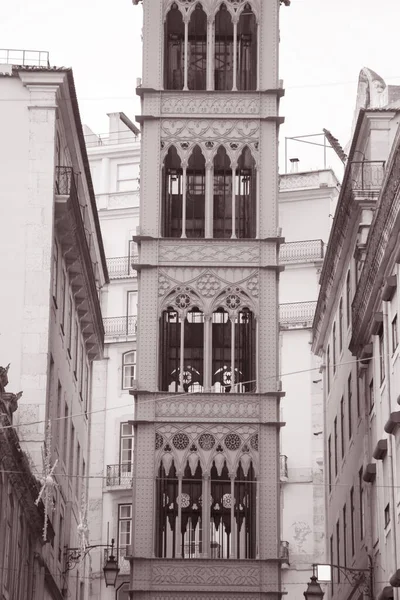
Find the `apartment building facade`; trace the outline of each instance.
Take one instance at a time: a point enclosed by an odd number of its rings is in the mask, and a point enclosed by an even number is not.
[[[34,599],[60,599],[66,595],[84,599],[88,597],[87,561],[70,563],[72,549],[80,549],[85,531],[85,516],[87,501],[87,472],[89,460],[89,428],[92,361],[102,355],[104,334],[98,292],[107,280],[107,269],[72,73],[70,69],[49,67],[47,53],[17,53],[10,51],[0,69],[1,129],[0,153],[2,164],[2,221],[8,225],[3,228],[0,240],[1,263],[0,276],[2,288],[0,326],[0,363],[12,362],[13,386],[24,392],[13,418],[23,452],[29,453],[33,473],[42,484],[45,508],[43,549],[38,555],[42,580],[35,585]],[[13,597],[9,588],[5,598]],[[4,563],[0,578],[7,567]]]
[[[320,282],[321,286],[313,328],[313,349],[322,359],[325,417],[325,491],[327,512],[326,527],[328,562],[333,564],[330,597],[343,599],[352,597],[391,598],[396,594],[392,586],[396,586],[398,532],[397,470],[399,465],[396,399],[398,395],[396,258],[398,254],[397,235],[398,161],[399,119],[397,101],[387,104],[393,91],[373,72],[365,69],[361,72],[354,132]],[[380,81],[379,94],[385,94],[387,99],[375,107],[372,101],[377,88],[373,81]]]
[[[94,364],[93,391],[93,403],[98,411],[93,415],[91,423],[91,452],[90,471],[94,476],[89,483],[89,524],[91,543],[102,546],[91,551],[91,600],[102,600],[114,598],[115,592],[114,588],[106,588],[102,569],[110,549],[104,548],[111,539],[115,539],[115,551],[120,570],[116,585],[119,600],[127,597],[130,569],[126,549],[131,544],[132,528],[133,440],[132,410],[133,400],[129,392],[135,385],[136,371],[137,289],[137,272],[132,266],[137,258],[137,246],[132,239],[139,223],[140,155],[139,129],[122,113],[110,113],[109,118],[109,131],[104,135],[96,135],[88,127],[84,127],[87,150],[94,186],[110,281],[101,293],[101,303],[105,333],[104,358]]]

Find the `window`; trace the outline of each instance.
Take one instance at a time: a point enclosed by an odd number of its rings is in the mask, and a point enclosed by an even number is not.
[[[250,559],[256,556],[256,487],[254,467],[251,461],[242,459],[236,469],[233,485],[226,461],[214,460],[211,466],[210,479],[205,480],[200,462],[194,471],[187,461],[182,478],[179,480],[174,462],[164,460],[165,454],[162,458],[156,483],[157,497],[156,556],[164,558],[183,558],[188,559],[201,557],[205,551],[204,545],[208,544],[207,553],[211,558],[222,559]],[[207,508],[202,501],[208,485],[210,503]],[[181,492],[186,501],[178,508],[178,496]],[[233,526],[235,535],[230,535]],[[165,497],[169,497],[169,502],[165,502]],[[233,491],[234,501],[230,500]]]
[[[120,504],[118,507],[118,549],[119,557],[123,557],[126,556],[126,548],[131,545],[132,517],[132,504]]]
[[[384,334],[383,327],[382,327],[379,334],[378,333],[379,339],[379,359],[380,377],[380,381],[382,385],[382,383],[385,377],[385,366],[384,345]]]
[[[70,359],[72,355],[72,343],[73,321],[73,303],[72,298],[73,297],[69,296],[68,301],[68,328],[67,345],[67,349]]]
[[[235,217],[233,220],[234,228],[233,237],[244,238],[256,238],[256,166],[250,150],[246,145],[239,158],[237,166],[234,185],[235,185]]]
[[[58,248],[56,240],[54,240],[53,247],[53,256],[52,279],[52,294],[54,303],[57,309],[58,281],[59,274],[58,271]]]
[[[363,468],[361,467],[358,474],[359,484],[359,507],[360,529],[360,539],[363,540],[364,536],[364,517],[365,519],[364,512],[364,493],[362,476],[363,472]]]
[[[392,335],[392,353],[394,353],[398,345],[398,339],[397,320],[397,314],[396,314],[392,321],[391,327]]]
[[[120,468],[120,478],[129,481],[132,475],[133,463],[134,441],[134,432],[133,425],[126,422],[120,424],[120,456],[119,460]],[[120,480],[117,484],[121,484]]]
[[[136,191],[139,186],[139,165],[136,163],[117,164],[117,192]]]
[[[351,314],[351,288],[350,269],[347,274],[346,281],[346,315],[347,327],[349,328],[350,324]]]
[[[341,455],[342,459],[344,458],[345,448],[345,429],[344,425],[345,421],[344,397],[342,396],[340,403],[340,413],[341,433]]]
[[[72,485],[73,481],[74,471],[74,461],[75,439],[75,429],[71,419],[70,440],[70,444],[69,465],[69,473],[71,485]]]
[[[87,361],[85,361],[85,395],[84,399],[85,403],[85,415],[87,416],[88,407],[90,390],[90,372],[89,367]]]
[[[234,28],[231,16],[225,4],[222,4],[216,15],[215,22],[214,69],[214,90],[228,90],[236,89],[236,83],[233,82],[234,44]]]
[[[329,395],[330,389],[330,367],[331,369],[330,360],[330,346],[328,346],[327,351],[327,362],[326,371],[327,385],[327,389]]]
[[[334,546],[333,535],[331,535],[330,538],[330,564],[334,564]],[[334,586],[334,578],[332,573],[331,580],[331,595],[333,594]]]
[[[78,374],[79,354],[79,327],[77,319],[75,322],[75,340],[74,361],[74,374],[76,381],[78,378]]]
[[[237,48],[236,52],[237,58],[237,89],[249,91],[257,89],[258,50],[257,43],[257,23],[255,15],[252,11],[250,4],[246,3],[240,16],[237,28]]]
[[[132,389],[135,377],[136,355],[136,351],[131,351],[123,354],[122,359],[123,363],[122,368],[122,389]]]
[[[183,220],[183,230],[182,237],[195,238],[204,238],[205,234],[205,159],[199,146],[195,146],[188,163],[187,174],[186,209],[186,219]]]
[[[332,445],[331,434],[328,439],[328,479],[329,491],[331,491],[332,483],[332,464],[331,466],[332,460]]]
[[[65,401],[64,414],[64,421],[63,426],[64,430],[63,443],[63,453],[62,457],[65,464],[66,464],[67,460],[68,443],[68,439],[69,417],[69,410],[66,402]]]
[[[346,508],[346,504],[344,504],[343,509],[343,517],[342,521],[343,527],[343,563],[346,568],[347,564],[347,519]]]
[[[339,352],[341,353],[343,346],[343,300],[341,297],[339,304]]]
[[[75,482],[76,482],[75,486],[76,498],[77,496],[79,503],[80,501],[80,488],[81,490],[80,481],[80,467],[81,459],[80,455],[81,451],[79,442],[77,442],[76,461],[76,471]]]
[[[61,302],[60,306],[61,316],[61,324],[60,324],[62,332],[64,335],[65,319],[65,311],[66,313],[65,306],[66,302],[65,301],[66,288],[67,284],[66,278],[66,274],[64,270],[62,270],[61,279],[60,302]]]
[[[352,436],[352,376],[350,372],[347,383],[347,387],[348,407],[348,436],[350,440]]]
[[[187,62],[188,66],[187,79],[187,86],[189,90],[206,90],[207,54],[207,17],[200,3],[196,5],[191,15],[188,28],[188,58]]]
[[[64,508],[61,504],[60,509],[59,517],[58,534],[58,562],[62,562],[63,558],[63,554],[64,522]]]
[[[132,240],[129,240],[128,255],[128,269],[129,275],[133,275],[134,273],[134,269],[133,271],[132,265],[135,261],[137,259],[138,255],[137,243]]]
[[[385,508],[384,511],[384,526],[386,529],[390,523],[390,504],[388,503]]]
[[[167,14],[165,25],[164,75],[164,81],[165,89],[170,90],[182,90],[184,83],[184,69],[185,27],[182,14],[175,3]]]
[[[60,381],[58,381],[57,392],[57,403],[56,422],[55,426],[56,436],[56,442],[60,452],[61,446],[61,423],[62,413],[61,415],[62,407],[62,387]]]
[[[369,397],[369,413],[371,412],[374,406],[374,381],[372,378],[369,385],[368,395]]]
[[[350,491],[350,514],[351,536],[351,551],[353,557],[355,550],[355,524],[354,520],[355,514],[354,491],[354,487],[352,487]]]
[[[336,353],[336,321],[333,325],[332,336],[332,353],[333,369],[333,373],[337,372],[336,371],[336,362],[337,358]]]
[[[336,564],[339,565],[341,564],[340,551],[340,521],[339,518],[336,524]],[[340,578],[341,572],[340,574],[340,569],[336,569],[337,573],[337,580],[339,584],[340,582]]]
[[[213,238],[228,238],[232,237],[232,218],[235,207],[235,198],[232,192],[232,169],[230,159],[224,147],[220,146],[217,153],[214,158],[214,179],[213,202]]]
[[[337,476],[338,472],[338,443],[337,418],[335,418],[334,423],[334,458],[335,472],[335,476]]]

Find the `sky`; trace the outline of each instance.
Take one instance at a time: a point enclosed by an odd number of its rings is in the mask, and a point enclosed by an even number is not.
[[[344,147],[348,143],[355,104],[358,76],[362,67],[367,66],[382,76],[388,84],[400,84],[400,63],[398,56],[397,42],[400,19],[400,0],[292,0],[290,7],[281,6],[280,78],[284,80],[285,96],[281,103],[281,114],[286,118],[280,134],[280,171],[284,171],[285,138],[320,133],[323,128],[329,129]],[[0,47],[49,51],[51,65],[73,67],[82,121],[98,134],[106,133],[108,127],[107,112],[123,111],[132,119],[140,112],[140,105],[135,92],[136,78],[141,76],[141,42],[142,8],[133,5],[131,0],[13,0],[2,5],[0,25]],[[287,144],[288,157],[300,158],[300,170],[323,167],[323,149],[289,140]],[[333,151],[327,151],[327,164],[339,171]],[[309,140],[323,142],[323,137]]]

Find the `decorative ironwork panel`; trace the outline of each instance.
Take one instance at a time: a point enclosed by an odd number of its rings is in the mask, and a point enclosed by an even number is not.
[[[309,240],[289,242],[282,245],[280,249],[280,254],[279,258],[281,263],[285,264],[297,262],[311,261],[321,259],[324,257],[324,243],[320,238],[315,240]]]
[[[132,316],[108,317],[103,319],[105,334],[106,337],[122,337],[127,336],[136,335],[137,331],[137,315]]]
[[[312,326],[317,302],[315,301],[310,301],[308,302],[302,302],[281,304],[279,308],[279,321],[281,329],[300,328],[307,328]]]
[[[122,464],[116,464],[112,465],[107,465],[106,486],[119,486],[128,488],[132,487],[133,480],[132,467],[134,465]]]
[[[107,267],[110,279],[121,279],[127,277],[136,277],[136,270],[132,269],[132,264],[135,260],[135,257],[130,257],[127,256],[123,257],[116,257],[107,259]]]

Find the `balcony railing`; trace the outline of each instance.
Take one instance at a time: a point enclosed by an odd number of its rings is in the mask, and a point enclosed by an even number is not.
[[[310,301],[306,302],[302,302],[281,304],[279,308],[279,321],[281,329],[308,328],[312,326],[317,302],[315,301]]]
[[[280,455],[280,480],[283,481],[287,481],[288,479],[288,460],[286,455]]]
[[[105,333],[105,337],[119,337],[132,336],[136,335],[137,331],[137,316],[136,315],[132,316],[128,316],[114,317],[103,318],[104,327]]]
[[[320,239],[316,239],[314,240],[309,240],[289,242],[282,245],[280,249],[280,263],[287,264],[287,263],[304,262],[323,259],[324,255],[324,242]]]
[[[353,161],[351,164],[351,186],[354,191],[367,191],[369,192],[380,191],[385,173],[385,161]]]
[[[49,56],[49,52],[45,51],[10,49],[0,49],[0,64],[8,64],[22,66],[29,66],[50,67]]]
[[[132,263],[136,262],[138,257],[132,256],[126,256],[124,257],[116,257],[107,259],[107,266],[110,279],[119,279],[136,276],[136,271],[132,267]]]
[[[114,550],[114,555],[117,559],[119,568],[120,568],[119,575],[130,575],[130,565],[129,561],[125,558],[127,555],[127,548],[119,548],[118,550]],[[108,559],[111,554],[111,550],[107,547],[104,551],[104,566]]]
[[[128,488],[132,487],[133,478],[132,471],[132,464],[115,464],[113,465],[107,465],[106,486],[119,486]]]
[[[279,557],[284,564],[285,562],[288,566],[290,564],[289,561],[289,542],[285,541],[280,541],[280,555]]]

